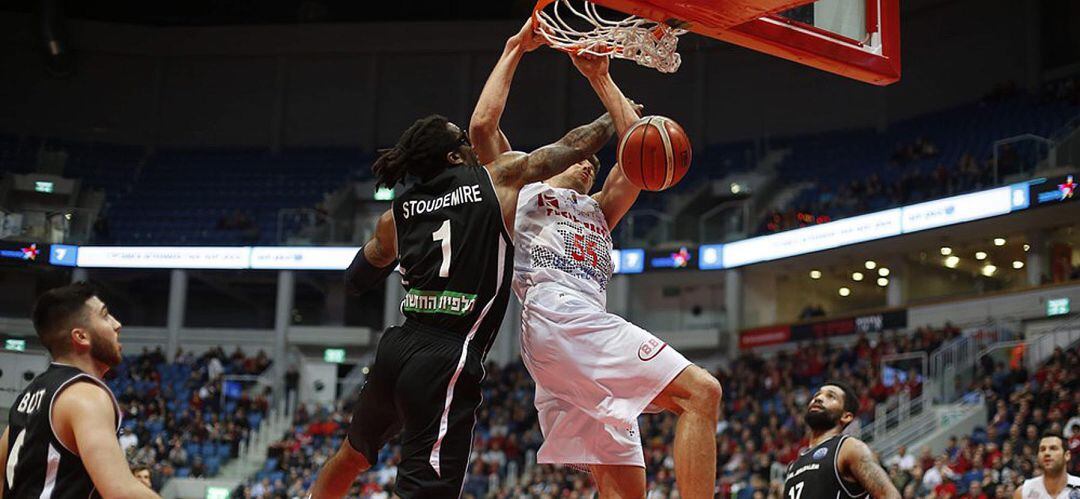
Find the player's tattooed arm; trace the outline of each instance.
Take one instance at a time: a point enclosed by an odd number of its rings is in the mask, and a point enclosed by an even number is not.
[[[379,218],[376,224],[376,228],[370,241],[364,247],[364,251],[365,255],[372,264],[378,267],[384,267],[393,263],[397,258],[397,251],[396,228],[392,210],[386,210]]]
[[[375,231],[372,237],[357,253],[345,273],[346,289],[355,294],[360,294],[386,279],[395,267],[394,263],[397,257],[396,230],[392,210],[387,210],[378,220]]]
[[[597,152],[611,137],[614,131],[613,119],[606,113],[593,122],[573,129],[557,142],[540,148],[528,154],[516,153],[508,153],[503,155],[493,164],[491,169],[497,183],[501,183],[519,188],[527,184],[545,180],[564,171],[573,164],[585,160]]]
[[[868,446],[859,440],[849,438],[844,441],[839,458],[840,469],[841,475],[853,480],[862,485],[872,499],[898,499],[902,497]]]
[[[506,103],[510,87],[519,62],[524,53],[534,50],[543,44],[543,38],[535,34],[531,16],[516,34],[506,41],[503,53],[486,81],[470,120],[469,135],[480,164],[487,164],[496,159],[500,154],[510,151],[511,147],[508,139],[501,129],[500,122]]]

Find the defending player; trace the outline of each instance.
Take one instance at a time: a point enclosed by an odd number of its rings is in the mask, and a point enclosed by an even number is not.
[[[866,444],[856,438],[841,434],[843,429],[854,420],[858,405],[858,398],[850,388],[840,383],[826,383],[817,392],[808,404],[804,419],[810,430],[810,445],[795,461],[789,465],[785,481],[784,499],[834,499],[842,497],[860,498],[868,495],[873,498],[897,499],[901,496]]]
[[[348,285],[357,292],[385,280],[398,261],[407,291],[401,307],[407,319],[401,327],[390,327],[379,342],[374,365],[362,390],[345,443],[323,467],[311,492],[314,498],[345,496],[358,473],[370,467],[384,443],[400,431],[402,451],[395,492],[399,497],[456,497],[460,494],[470,454],[475,413],[481,401],[480,384],[484,376],[483,361],[504,316],[509,297],[512,259],[512,237],[519,191],[524,185],[551,177],[596,152],[610,138],[614,130],[610,116],[606,115],[573,131],[555,143],[530,153],[509,152],[480,164],[466,133],[439,115],[421,119],[405,131],[395,148],[384,152],[372,167],[381,185],[393,186],[408,174],[418,179],[379,220],[373,237],[356,256],[346,275]]]
[[[515,292],[522,301],[522,357],[536,382],[536,404],[545,441],[538,454],[538,462],[586,466],[593,475],[602,497],[644,497],[646,488],[644,460],[636,419],[649,405],[678,413],[675,444],[676,479],[682,498],[712,497],[715,484],[715,433],[721,389],[716,379],[648,332],[605,310],[606,287],[612,272],[610,231],[632,206],[640,191],[615,166],[599,192],[589,196],[600,163],[594,159],[581,162],[544,183],[526,185],[519,198],[515,240]],[[470,125],[480,159],[495,157],[510,147],[498,125],[520,53],[513,50],[513,38],[487,81]],[[608,109],[621,135],[638,119],[637,111],[608,76],[608,58],[572,57]],[[521,32],[532,31],[528,23]]]
[[[121,325],[87,283],[76,283],[48,291],[36,301],[32,319],[38,336],[54,360],[48,369],[36,377],[16,399],[9,413],[9,426],[0,438],[0,468],[4,473],[0,497],[25,498],[81,499],[95,497],[153,498],[160,497],[133,476],[116,437],[121,423],[121,413],[114,396],[101,379],[107,371],[121,362],[121,346],[118,340]]]
[[[1075,499],[1080,497],[1080,477],[1068,474],[1065,469],[1071,458],[1071,454],[1065,446],[1064,438],[1060,434],[1048,433],[1040,437],[1037,464],[1043,475],[1025,480],[1020,488],[1014,492],[1013,499]]]

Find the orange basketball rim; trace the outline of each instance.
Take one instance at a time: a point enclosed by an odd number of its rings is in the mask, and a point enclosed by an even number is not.
[[[542,34],[546,28],[556,30],[564,38],[552,45],[559,49],[628,58],[666,72],[678,70],[678,53],[668,54],[665,50],[673,51],[677,36],[687,30],[854,79],[878,85],[887,85],[899,80],[901,69],[900,47],[899,0],[591,0],[539,0],[534,11],[534,19]],[[613,21],[596,15],[594,4],[630,15],[630,19]],[[562,15],[577,14],[584,29],[573,29],[558,15],[549,14],[563,4]],[[623,39],[636,37],[629,58],[624,55]],[[636,46],[643,38],[645,46],[644,50]],[[655,40],[648,40],[646,34],[652,34]]]

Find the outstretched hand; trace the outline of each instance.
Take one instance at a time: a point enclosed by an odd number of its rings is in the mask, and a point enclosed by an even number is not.
[[[525,52],[530,52],[546,44],[546,40],[534,29],[533,18],[530,16],[520,30],[510,39],[517,42]]]
[[[586,78],[591,79],[602,77],[608,74],[609,68],[610,58],[606,56],[598,56],[590,54],[577,54],[569,53],[574,65]]]

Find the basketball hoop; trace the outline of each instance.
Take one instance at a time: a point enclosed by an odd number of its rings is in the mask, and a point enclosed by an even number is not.
[[[534,11],[534,25],[538,33],[554,48],[567,52],[619,58],[635,61],[640,65],[653,68],[664,73],[675,73],[681,64],[681,57],[677,51],[678,37],[687,31],[635,15],[616,21],[606,19],[599,14],[595,4],[586,0],[580,0],[581,8],[575,8],[569,0],[539,0]],[[567,20],[580,24],[585,31],[574,28]]]

